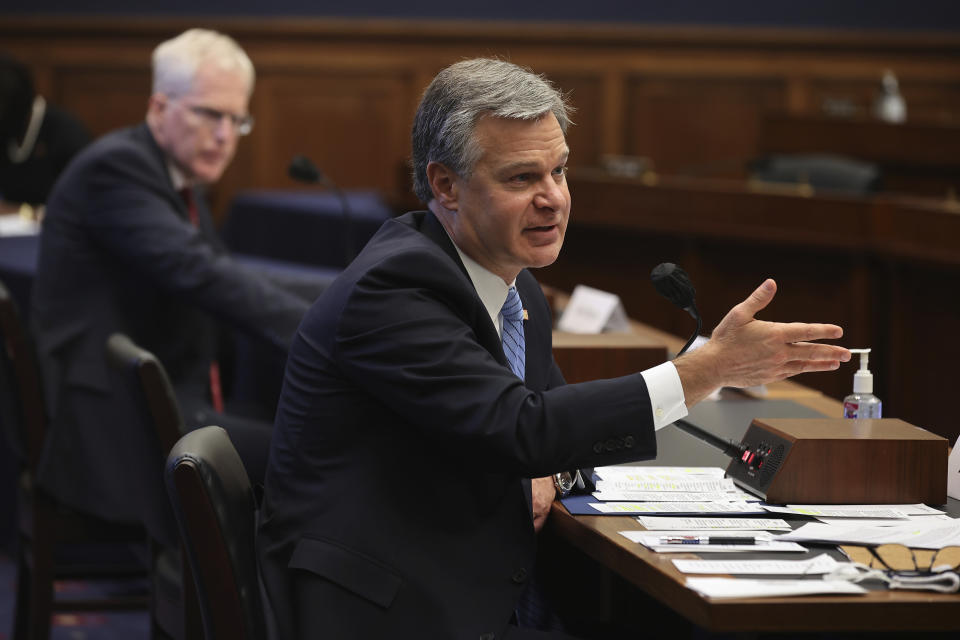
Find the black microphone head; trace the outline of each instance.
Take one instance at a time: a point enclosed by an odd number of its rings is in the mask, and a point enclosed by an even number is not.
[[[661,263],[654,268],[651,273],[651,279],[656,290],[663,296],[682,309],[687,309],[695,306],[695,290],[689,277],[683,269],[672,263]]]
[[[291,178],[300,182],[317,183],[321,181],[322,177],[319,170],[310,159],[302,155],[297,155],[292,159],[288,169],[288,174]]]

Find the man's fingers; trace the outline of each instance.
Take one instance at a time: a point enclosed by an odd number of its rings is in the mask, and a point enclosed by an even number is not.
[[[791,361],[830,362],[846,362],[850,360],[851,355],[848,349],[839,346],[815,343],[798,342],[789,345],[790,350],[789,357]]]
[[[826,339],[836,339],[842,337],[843,333],[843,329],[837,325],[816,323],[785,323],[780,325],[782,332],[781,336],[784,342],[791,343],[807,342]]]
[[[757,313],[767,306],[772,300],[777,290],[776,283],[771,279],[767,279],[742,302],[737,307],[751,318]]]

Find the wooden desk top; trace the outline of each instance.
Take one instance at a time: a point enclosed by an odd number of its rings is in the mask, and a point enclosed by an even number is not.
[[[956,594],[877,590],[863,596],[816,596],[711,600],[685,587],[685,577],[670,561],[676,558],[698,558],[696,554],[658,554],[620,535],[620,531],[645,529],[631,516],[572,516],[558,500],[553,505],[547,527],[548,535],[556,535],[696,625],[713,632],[898,631],[933,631],[960,630],[960,597]],[[841,403],[818,392],[789,381],[770,384],[764,398],[788,399],[832,417],[841,415]],[[634,323],[634,331],[654,341],[661,340],[674,352],[684,341],[640,323]],[[819,553],[820,549],[806,553],[806,558]]]
[[[634,518],[625,516],[571,516],[559,502],[555,502],[548,523],[550,530],[580,549],[598,563],[612,570],[643,591],[697,625],[712,632],[886,631],[931,631],[960,629],[960,595],[878,590],[859,596],[816,596],[709,600],[684,586],[685,576],[674,567],[671,560],[675,558],[697,558],[696,554],[657,554],[619,534],[621,530],[644,530]]]

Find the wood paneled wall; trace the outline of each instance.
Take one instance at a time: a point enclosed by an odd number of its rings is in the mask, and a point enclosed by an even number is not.
[[[952,397],[956,384],[956,363],[960,361],[960,344],[952,338],[960,322],[960,204],[884,194],[869,198],[843,196],[756,192],[739,181],[664,178],[651,185],[637,179],[614,178],[585,170],[571,178],[570,186],[581,202],[571,220],[561,257],[536,275],[545,282],[566,291],[581,283],[619,294],[629,316],[683,337],[695,329],[691,318],[655,293],[649,279],[650,270],[660,262],[677,262],[688,271],[694,284],[706,334],[766,277],[775,277],[779,288],[775,301],[757,317],[777,321],[830,322],[842,325],[845,333],[839,343],[849,347],[870,347],[876,394],[884,401],[884,416],[900,418],[946,437],[953,443],[960,434],[960,423],[945,407],[942,399]],[[839,400],[851,392],[857,361],[832,372],[800,375],[796,380]]]
[[[409,127],[421,92],[438,69],[461,58],[480,55],[502,56],[545,73],[569,94],[577,110],[569,137],[573,185],[579,170],[598,165],[607,154],[648,156],[659,174],[743,178],[746,162],[760,152],[763,118],[771,113],[818,116],[825,102],[844,105],[860,116],[867,116],[884,69],[897,73],[911,120],[960,123],[960,36],[741,29],[644,28],[636,26],[332,20],[44,19],[7,16],[0,23],[0,46],[32,66],[40,92],[78,115],[98,134],[142,119],[150,86],[149,55],[155,44],[197,24],[229,32],[246,48],[259,75],[251,109],[258,123],[215,192],[215,209],[223,211],[238,188],[292,188],[285,168],[293,154],[306,153],[343,188],[377,188],[415,207],[408,189]],[[883,214],[872,207],[869,220],[859,219],[858,204],[827,199],[792,214],[790,224],[777,231],[780,204],[772,200],[749,211],[717,191],[649,191],[643,205],[650,214],[636,223],[634,208],[603,204],[611,188],[574,190],[574,220],[561,261],[541,274],[546,282],[566,288],[583,281],[621,294],[632,316],[677,334],[686,334],[690,319],[655,298],[646,279],[650,266],[662,261],[681,261],[701,288],[701,303],[710,324],[767,274],[778,276],[784,291],[772,313],[775,319],[827,320],[845,324],[853,346],[887,347],[873,362],[888,373],[889,402],[896,415],[954,437],[959,429],[935,404],[952,391],[956,354],[948,348],[948,366],[929,366],[941,341],[947,341],[960,320],[955,295],[940,303],[942,291],[956,290],[958,264],[953,221],[916,207],[915,224],[898,227],[910,248],[929,247],[929,259],[897,259],[897,234],[890,235],[882,258],[858,244],[858,229],[883,223]],[[846,393],[853,372],[850,365],[841,373],[808,381],[837,397]],[[688,205],[703,213],[689,227],[680,208]],[[607,222],[578,224],[602,212]],[[750,235],[757,224],[776,237]],[[936,231],[949,222],[950,233]]]
[[[572,168],[597,165],[607,153],[650,157],[659,173],[742,177],[746,161],[757,154],[764,113],[818,114],[824,101],[843,102],[862,114],[867,114],[884,68],[898,73],[911,117],[960,120],[960,36],[893,34],[763,29],[679,28],[601,25],[303,19],[79,19],[7,17],[0,21],[0,46],[32,65],[40,92],[77,114],[98,134],[142,119],[149,90],[149,54],[158,42],[196,24],[220,29],[236,37],[252,57],[259,75],[251,107],[258,124],[216,192],[220,210],[241,187],[291,187],[284,168],[294,153],[307,153],[342,187],[377,187],[389,194],[407,194],[406,162],[409,156],[409,127],[420,93],[438,69],[455,60],[476,55],[502,56],[545,73],[569,94],[577,110],[570,136]]]

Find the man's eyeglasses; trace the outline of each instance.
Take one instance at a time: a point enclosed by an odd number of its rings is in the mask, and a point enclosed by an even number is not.
[[[840,549],[852,562],[841,566],[824,578],[861,582],[867,580],[883,581],[890,589],[928,590],[949,593],[960,591],[960,575],[956,572],[960,566],[960,546],[950,546],[935,550],[914,549],[901,544],[886,544],[877,546],[840,545]]]
[[[254,118],[249,115],[242,116],[199,105],[184,105],[190,112],[196,116],[207,126],[212,129],[218,127],[226,117],[230,124],[236,132],[238,136],[245,136],[252,132],[254,122]]]
[[[938,549],[914,549],[901,544],[885,544],[877,546],[840,545],[841,550],[853,561],[874,569],[901,572],[931,573],[946,570],[957,570],[960,565],[960,546],[949,546]]]

